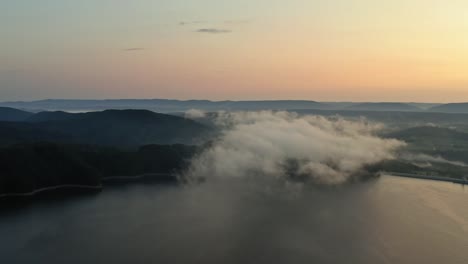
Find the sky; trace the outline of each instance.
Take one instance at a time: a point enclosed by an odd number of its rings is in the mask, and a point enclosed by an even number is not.
[[[359,101],[454,102],[468,101],[468,0],[238,0],[234,1],[200,0],[0,0],[0,101],[69,98],[78,99],[147,98],[234,100],[292,99],[327,101]]]

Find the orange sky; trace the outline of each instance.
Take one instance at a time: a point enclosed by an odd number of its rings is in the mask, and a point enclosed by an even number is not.
[[[336,0],[320,1],[241,0],[234,3],[220,3],[214,0],[160,1],[141,0],[124,2],[68,1],[48,0],[40,3],[31,0],[0,4],[0,31],[6,42],[0,53],[0,100],[25,100],[51,98],[160,98],[232,100],[251,99],[303,99],[325,101],[402,101],[451,102],[468,101],[468,20],[466,16],[468,1],[417,0],[407,1]]]

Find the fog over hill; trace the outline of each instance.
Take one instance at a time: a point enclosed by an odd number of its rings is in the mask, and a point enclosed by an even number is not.
[[[434,112],[438,112],[457,113],[468,113],[468,103],[453,103],[449,104],[446,104],[433,107],[429,109],[429,111]]]
[[[195,178],[218,178],[265,177],[279,179],[286,177],[323,184],[340,184],[355,178],[359,178],[369,173],[365,167],[377,164],[383,161],[395,159],[394,153],[406,144],[397,140],[379,138],[376,134],[382,127],[378,124],[370,124],[364,120],[358,121],[348,121],[341,118],[328,118],[310,115],[302,116],[295,113],[285,112],[259,111],[261,112],[252,112],[222,113],[216,118],[217,125],[223,129],[222,135],[207,149],[200,155],[193,160],[188,175]]]

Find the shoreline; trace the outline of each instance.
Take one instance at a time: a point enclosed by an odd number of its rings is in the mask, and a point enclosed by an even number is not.
[[[118,182],[129,182],[141,180],[146,178],[159,177],[167,177],[166,179],[167,181],[172,180],[177,181],[177,178],[175,174],[167,173],[150,173],[134,176],[119,176],[105,177],[101,179],[101,184],[97,185],[86,185],[68,184],[46,187],[34,190],[30,192],[18,193],[10,193],[0,194],[0,199],[5,198],[12,198],[31,197],[45,192],[58,190],[63,189],[71,189],[94,190],[100,190],[104,189],[106,182],[110,184]],[[451,178],[447,177],[429,176],[408,173],[390,172],[382,171],[379,175],[384,175],[398,177],[418,179],[424,180],[428,180],[453,183],[455,184],[468,185],[468,180]]]
[[[32,197],[38,194],[50,191],[54,191],[63,189],[88,190],[94,190],[98,191],[103,190],[105,186],[104,183],[108,182],[109,184],[113,181],[119,181],[123,182],[128,181],[135,181],[153,177],[162,177],[160,176],[168,177],[172,177],[176,182],[177,178],[174,174],[166,173],[148,173],[150,174],[145,174],[134,176],[118,176],[106,177],[101,179],[101,184],[97,185],[89,185],[67,184],[46,187],[34,190],[29,192],[19,193],[8,193],[0,194],[0,199],[5,198],[21,198]]]
[[[145,173],[147,174],[143,174],[134,176],[113,176],[101,178],[102,183],[103,182],[117,180],[136,180],[143,179],[149,177],[172,177],[175,179],[176,179],[176,175],[175,174],[167,173]]]
[[[57,190],[69,188],[70,189],[80,189],[97,190],[101,190],[103,189],[103,185],[94,185],[96,186],[88,185],[84,185],[64,184],[66,185],[61,185],[46,187],[34,190],[30,192],[20,193],[10,193],[0,194],[0,198],[19,197],[30,197],[44,192]]]
[[[382,175],[385,175],[397,177],[411,178],[415,179],[428,180],[444,182],[448,182],[456,184],[467,185],[468,185],[468,180],[452,178],[448,177],[432,176],[427,176],[415,174],[408,173],[390,172],[383,171],[379,173]]]

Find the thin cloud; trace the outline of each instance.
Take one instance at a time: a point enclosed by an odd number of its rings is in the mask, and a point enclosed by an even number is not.
[[[181,26],[205,24],[211,23],[214,24],[238,25],[247,24],[248,24],[252,22],[252,20],[248,19],[231,19],[233,20],[215,21],[211,21],[202,20],[186,21],[182,21],[177,24]]]
[[[225,24],[229,24],[233,25],[240,24],[248,24],[252,22],[252,20],[228,20],[224,21]]]
[[[142,51],[146,49],[144,48],[126,48],[128,49],[123,49],[123,51],[128,51],[126,52],[135,51]]]
[[[200,24],[207,23],[207,21],[200,20],[198,21],[183,21],[179,22],[179,25],[182,26],[196,24]]]
[[[210,28],[201,28],[203,29],[199,29],[195,32],[204,33],[216,34],[231,33],[232,31],[233,30],[226,29]]]

